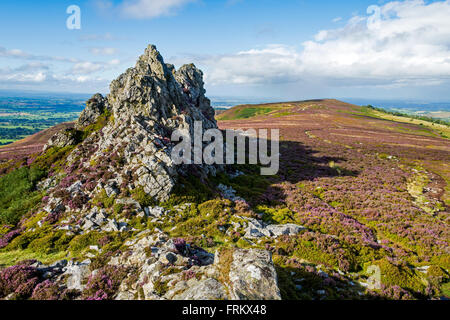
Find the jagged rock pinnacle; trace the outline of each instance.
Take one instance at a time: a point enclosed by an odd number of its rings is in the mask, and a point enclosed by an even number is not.
[[[174,145],[170,140],[172,131],[183,128],[192,134],[194,121],[201,121],[204,130],[217,127],[210,101],[205,95],[203,73],[192,64],[183,66],[177,71],[173,65],[166,64],[154,45],[149,45],[137,61],[135,67],[128,69],[110,84],[110,94],[104,97],[99,94],[94,95],[87,103],[86,109],[81,113],[76,125],[77,130],[89,130],[96,128],[93,132],[85,132],[83,136],[89,135],[81,142],[67,158],[79,172],[74,172],[81,181],[90,181],[97,184],[93,191],[83,192],[83,199],[91,199],[104,189],[109,194],[117,195],[141,188],[149,195],[158,201],[167,199],[176,183],[178,175],[187,172],[185,167],[175,165],[169,156]],[[109,163],[101,169],[108,172],[108,179],[96,180],[88,174],[89,168],[93,163]],[[200,165],[188,168],[204,176],[216,172],[216,166]],[[111,157],[120,158],[120,163],[108,161]],[[67,144],[67,139],[53,139],[52,147],[56,145],[54,141],[63,141]],[[78,162],[80,158],[85,159],[83,163]]]

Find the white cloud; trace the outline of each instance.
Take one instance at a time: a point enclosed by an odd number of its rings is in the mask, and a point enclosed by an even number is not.
[[[19,49],[8,49],[1,46],[0,47],[0,57],[10,58],[15,59],[28,60],[51,61],[60,62],[75,63],[80,61],[78,59],[53,56],[39,55],[31,54]]]
[[[78,76],[77,78],[76,76],[76,81],[82,83],[86,82],[90,80],[90,77],[88,76]]]
[[[369,16],[354,16],[341,28],[321,31],[316,34],[313,40],[304,42],[302,50],[282,45],[273,45],[262,48],[248,50],[234,54],[210,57],[198,57],[196,62],[203,67],[209,84],[270,83],[286,83],[298,81],[318,81],[335,86],[380,86],[435,85],[450,80],[450,0],[427,4],[420,0],[390,2],[380,7],[380,21],[375,21]]]
[[[73,66],[68,73],[68,74],[75,75],[86,75],[100,72],[108,70],[113,68],[121,64],[121,61],[118,59],[112,59],[112,60],[105,62],[92,62],[86,61],[77,63],[73,65]]]
[[[112,55],[116,54],[118,50],[116,48],[108,47],[93,47],[89,48],[89,50],[92,54],[97,55]]]
[[[0,69],[0,88],[4,89],[31,90],[39,90],[82,92],[92,92],[94,87],[96,91],[107,91],[109,80],[99,77],[94,77],[86,75],[55,74],[49,70],[31,71],[17,71],[17,69]]]
[[[42,83],[48,78],[49,74],[49,67],[41,63],[34,62],[32,63],[18,66],[14,68],[8,67],[4,68],[0,68],[0,82],[21,83]]]
[[[0,46],[0,57],[15,58],[26,59],[30,58],[30,55],[26,53],[21,50],[17,49],[7,49],[3,47]]]
[[[255,49],[239,52],[234,55],[228,55],[205,57],[196,58],[200,64],[205,65],[207,69],[205,76],[205,80],[209,83],[213,84],[230,83],[236,84],[255,83],[269,83],[288,82],[296,79],[300,72],[299,67],[301,63],[299,54],[292,48],[280,45],[272,45],[262,49]]]
[[[110,70],[120,65],[122,61],[118,59],[112,59],[108,61],[88,61],[70,58],[55,56],[36,55],[17,49],[7,49],[0,46],[0,57],[4,57],[8,59],[30,61],[20,67],[0,69],[0,73],[2,80],[9,79],[12,81],[19,81],[28,82],[32,81],[39,82],[46,81],[50,79],[58,80],[57,74],[64,74],[70,77],[75,75],[80,79],[80,75],[86,75]],[[90,48],[93,53],[108,55],[112,54],[116,52],[116,48]],[[61,70],[49,65],[44,64],[44,62],[53,62],[61,66],[65,64],[70,65],[70,69],[65,71]]]
[[[39,83],[43,82],[47,79],[47,75],[43,72],[40,72],[36,73],[0,73],[0,81],[4,82],[5,81],[9,82],[22,83]]]
[[[436,2],[428,5],[419,0],[399,2],[390,2],[380,8],[381,20],[373,22],[365,17],[354,17],[344,28],[319,32],[315,40],[304,43],[304,49],[301,55],[302,62],[305,67],[305,73],[312,74],[319,74],[324,77],[375,79],[387,82],[406,82],[420,79],[424,81],[450,78],[450,63],[446,60],[450,55],[450,1]]]
[[[124,15],[128,17],[141,19],[150,18],[155,18],[161,16],[167,15],[171,15],[183,6],[196,0],[125,0],[119,7]]]
[[[121,61],[118,59],[114,59],[110,60],[107,64],[111,66],[115,66],[121,64]]]
[[[76,74],[89,74],[100,71],[104,68],[103,64],[91,62],[82,62],[74,64],[74,65],[71,70],[71,73]]]
[[[76,62],[69,70],[59,69],[52,65],[49,65],[39,61],[31,61],[21,65],[0,67],[0,88],[10,89],[25,90],[29,89],[34,90],[38,89],[56,91],[66,91],[91,92],[93,87],[97,91],[102,90],[106,91],[110,80],[94,75],[96,72],[108,70],[121,63],[118,59],[105,62]],[[25,57],[23,60],[28,61]]]

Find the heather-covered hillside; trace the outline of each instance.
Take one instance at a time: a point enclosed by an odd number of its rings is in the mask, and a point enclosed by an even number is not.
[[[392,116],[369,107],[361,107],[332,100],[317,100],[300,102],[239,106],[218,115],[219,125],[223,129],[254,128],[280,128],[280,171],[277,177],[270,180],[270,186],[254,201],[249,201],[254,211],[263,214],[263,220],[278,223],[295,223],[307,227],[308,231],[296,237],[287,237],[269,245],[276,253],[275,258],[283,267],[304,270],[311,262],[316,266],[345,270],[353,275],[357,272],[363,286],[367,286],[367,270],[374,265],[381,267],[381,293],[396,297],[426,295],[431,293],[448,295],[446,271],[449,267],[448,242],[450,238],[449,222],[450,188],[450,143],[448,139],[450,130],[448,126],[419,120]],[[301,290],[292,293],[295,298],[303,297]],[[240,191],[241,183],[232,183],[233,187]],[[441,275],[434,279],[433,272],[437,272]]]
[[[434,299],[449,296],[449,253],[450,147],[448,126],[419,120],[394,119],[378,110],[348,104],[334,100],[322,100],[238,106],[213,118],[213,111],[205,95],[201,71],[191,64],[177,69],[164,62],[154,46],[149,46],[134,68],[129,69],[111,84],[111,94],[106,97],[97,94],[91,98],[75,125],[57,132],[40,152],[6,159],[0,165],[0,299],[11,299],[283,299]],[[201,121],[206,127],[223,129],[280,128],[280,171],[275,176],[261,176],[257,165],[208,165],[176,166],[169,157],[171,131],[180,127],[191,129],[194,120]]]

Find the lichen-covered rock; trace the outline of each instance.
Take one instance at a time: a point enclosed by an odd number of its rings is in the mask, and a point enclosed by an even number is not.
[[[44,152],[50,148],[52,147],[56,147],[63,148],[63,147],[76,145],[79,141],[80,137],[79,136],[79,132],[75,130],[72,128],[67,128],[65,129],[60,131],[51,137],[43,149]]]
[[[90,260],[86,260],[82,262],[76,262],[70,261],[64,269],[63,268],[64,273],[59,277],[62,279],[66,279],[66,285],[68,289],[73,289],[81,291],[84,289],[85,283],[90,273],[89,266],[91,262]]]
[[[192,136],[194,132],[194,121],[201,121],[203,130],[218,127],[214,117],[214,111],[206,97],[201,71],[191,64],[182,67],[177,72],[172,65],[167,65],[155,47],[150,45],[138,59],[135,67],[130,68],[110,84],[110,94],[105,97],[99,94],[94,95],[88,102],[76,124],[77,130],[57,133],[49,142],[47,147],[74,145],[78,142],[71,132],[75,132],[84,139],[67,157],[68,168],[78,166],[72,173],[80,180],[89,181],[89,172],[94,164],[100,165],[107,164],[108,180],[96,180],[97,187],[82,199],[88,200],[96,197],[103,188],[109,197],[116,196],[121,192],[141,188],[148,195],[158,201],[167,200],[177,182],[179,174],[186,174],[194,171],[201,177],[205,178],[210,174],[215,174],[218,168],[213,165],[176,165],[171,158],[171,152],[175,144],[171,139],[172,133],[179,129]]]
[[[270,233],[272,237],[276,237],[284,235],[294,235],[300,233],[300,231],[305,230],[306,228],[302,226],[294,224],[284,224],[280,225],[268,225],[266,228]]]
[[[107,108],[107,101],[101,94],[97,93],[90,99],[86,103],[86,107],[81,113],[75,125],[76,129],[81,129],[87,126],[95,123],[100,116],[104,113]]]
[[[173,297],[173,300],[220,300],[227,299],[227,296],[225,292],[225,288],[219,281],[210,278],[199,282],[182,293]]]
[[[273,265],[271,253],[265,250],[251,249],[237,249],[232,251],[231,257],[224,257],[224,255],[218,255],[215,264],[219,265],[224,264],[230,264],[226,266],[221,265],[221,269],[228,271],[229,287],[229,295],[231,299],[240,300],[280,300],[281,296],[278,284],[277,274]]]
[[[221,169],[215,165],[178,165],[171,160],[171,152],[175,144],[171,140],[172,133],[179,128],[193,137],[195,121],[200,121],[204,130],[217,128],[213,110],[205,93],[202,72],[192,64],[183,66],[178,70],[165,62],[154,46],[149,46],[133,68],[127,70],[111,83],[109,96],[96,94],[88,101],[76,124],[76,128],[60,132],[50,139],[47,147],[72,147],[60,149],[56,148],[41,158],[51,163],[49,182],[40,184],[40,190],[47,195],[30,227],[50,227],[61,240],[55,240],[54,246],[62,244],[76,259],[63,266],[45,267],[45,278],[52,282],[48,288],[65,288],[77,291],[83,299],[145,299],[149,300],[170,299],[279,299],[276,276],[269,251],[236,250],[229,262],[218,263],[214,254],[198,246],[198,242],[187,243],[185,238],[170,238],[169,234],[160,230],[181,219],[189,210],[196,211],[188,203],[167,207],[166,203],[181,175],[194,175],[201,180]],[[221,185],[221,191],[234,201],[240,200],[232,188]],[[265,225],[257,220],[248,221],[257,227],[265,230],[268,236],[272,235]],[[223,264],[229,267],[223,278]],[[276,230],[276,234],[287,234],[282,230]],[[228,207],[225,212],[232,215]],[[208,247],[211,241],[206,239]]]
[[[194,104],[197,108],[201,110],[202,114],[210,121],[214,121],[214,110],[210,106],[210,100],[204,96],[206,92],[204,88],[203,75],[202,71],[197,68],[192,64],[182,66],[174,75],[176,79],[181,85],[183,89],[183,93],[187,96],[190,103]]]
[[[299,225],[293,224],[282,224],[278,225],[272,224],[267,224],[260,220],[246,217],[242,217],[245,221],[246,225],[244,237],[252,239],[267,237],[275,238],[284,235],[295,235],[306,229],[305,227]]]

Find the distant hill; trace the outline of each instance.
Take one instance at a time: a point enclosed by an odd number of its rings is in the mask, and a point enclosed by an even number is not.
[[[39,132],[20,140],[8,145],[4,146],[0,146],[0,162],[12,159],[18,159],[29,156],[36,153],[41,152],[44,146],[51,137],[57,132],[74,126],[74,122],[69,122],[67,123],[62,123],[48,129]]]

